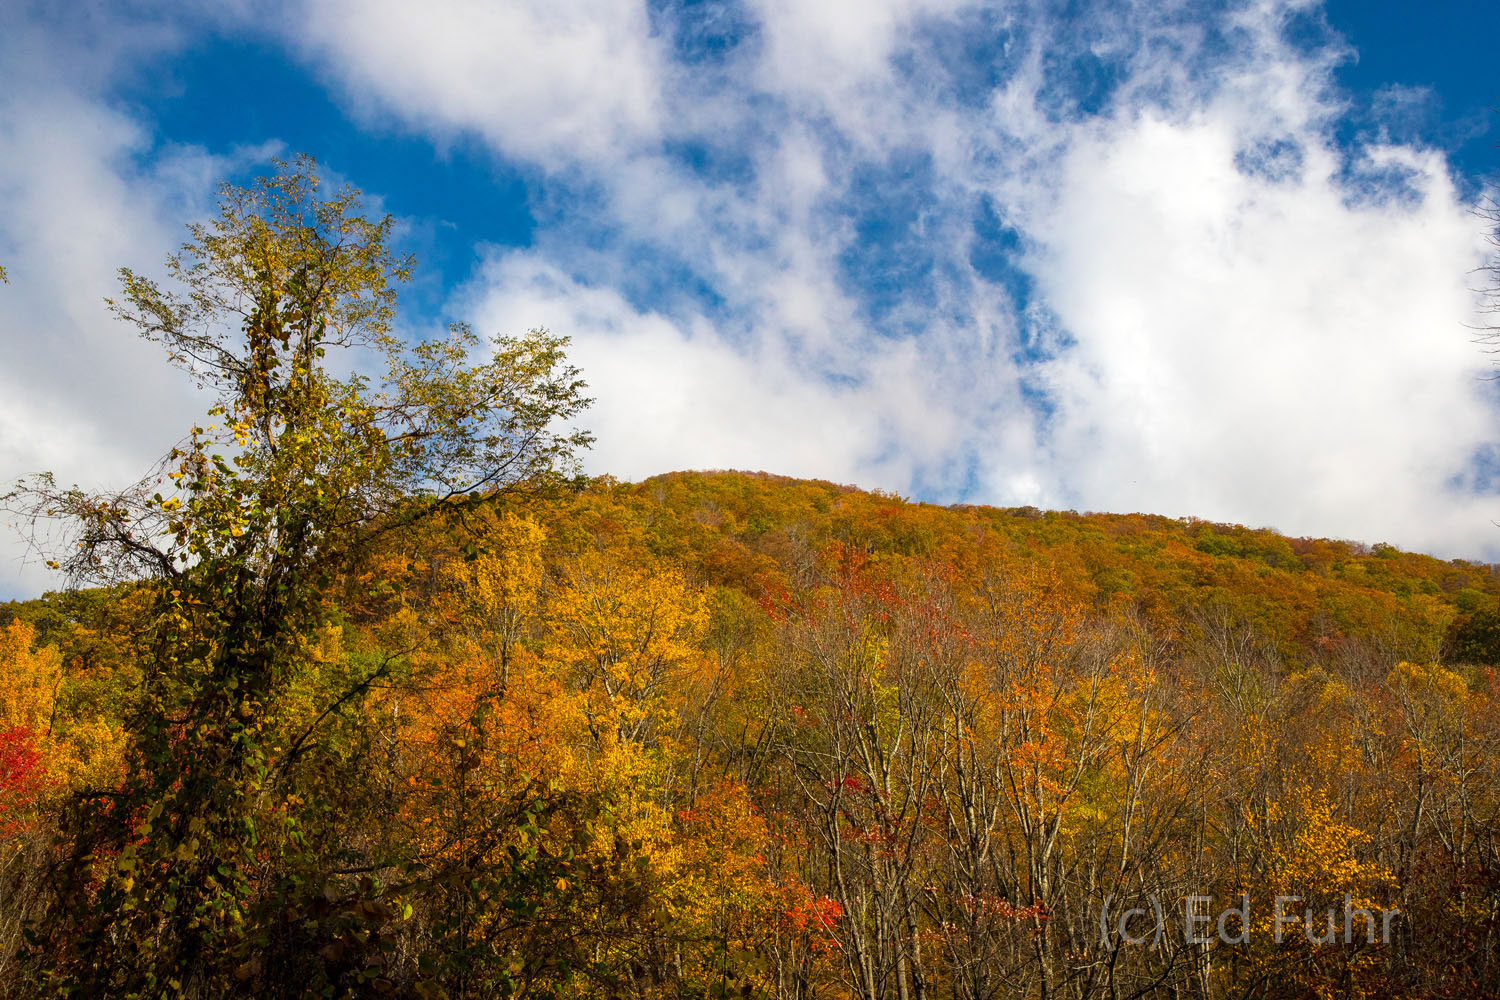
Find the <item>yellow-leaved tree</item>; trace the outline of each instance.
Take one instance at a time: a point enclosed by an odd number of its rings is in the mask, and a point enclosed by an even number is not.
[[[559,338],[540,332],[486,342],[462,324],[438,338],[412,343],[394,332],[396,286],[411,277],[413,262],[390,249],[392,221],[363,216],[358,191],[324,191],[316,165],[304,157],[247,187],[224,185],[215,218],[188,226],[188,241],[167,260],[167,285],[125,268],[114,310],[213,400],[206,417],[140,483],[100,495],[38,477],[8,496],[6,506],[26,517],[62,519],[73,531],[62,564],[76,582],[141,581],[152,601],[142,623],[141,681],[128,712],[124,787],[97,791],[68,814],[51,911],[38,924],[35,977],[79,994],[116,996],[225,995],[250,989],[351,990],[371,981],[368,924],[386,905],[377,882],[346,884],[349,869],[385,870],[383,857],[351,858],[363,840],[338,825],[356,822],[330,803],[327,775],[348,757],[328,736],[344,713],[407,663],[399,653],[353,661],[308,728],[293,730],[329,617],[325,595],[383,541],[435,520],[562,484],[576,472],[574,457],[591,436],[568,425],[589,402]],[[334,915],[308,923],[286,916],[317,896],[341,900]]]

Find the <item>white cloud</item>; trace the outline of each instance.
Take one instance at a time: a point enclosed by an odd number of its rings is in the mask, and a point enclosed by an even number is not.
[[[482,329],[511,334],[542,326],[571,335],[570,360],[582,367],[596,401],[586,420],[599,436],[589,460],[590,471],[639,479],[674,468],[748,468],[897,489],[906,488],[931,456],[951,450],[960,440],[954,410],[933,402],[945,389],[925,368],[915,342],[897,342],[868,354],[848,387],[832,387],[815,373],[800,367],[782,339],[770,335],[732,344],[700,316],[683,321],[636,308],[611,289],[581,285],[529,252],[492,254],[466,293],[464,309]]]
[[[1149,115],[1116,124],[1072,148],[1062,168],[1054,210],[1038,223],[1047,243],[1036,264],[1045,296],[1078,344],[1047,367],[1059,405],[1051,439],[1068,494],[1089,508],[1148,510],[1272,524],[1297,533],[1347,535],[1451,552],[1486,548],[1484,502],[1451,496],[1444,484],[1496,430],[1494,409],[1482,394],[1485,360],[1470,344],[1462,325],[1473,317],[1466,273],[1480,261],[1480,237],[1435,156],[1402,156],[1419,175],[1422,203],[1378,202],[1351,205],[1332,175],[1336,158],[1327,148],[1308,148],[1299,180],[1270,181],[1235,170],[1237,110],[1220,108],[1189,121],[1171,123]]]
[[[388,111],[423,130],[476,133],[510,154],[552,166],[563,160],[586,159],[599,163],[636,149],[662,129],[660,95],[663,53],[652,35],[644,4],[595,0],[585,3],[557,3],[546,0],[506,3],[467,0],[430,4],[391,0],[312,0],[285,13],[286,40],[303,50],[313,67],[327,67],[357,109]]]
[[[6,59],[14,49],[0,43],[0,203],[0,257],[11,283],[0,286],[0,492],[25,475],[52,470],[60,483],[96,488],[120,487],[136,480],[183,432],[204,407],[167,366],[159,350],[110,317],[103,298],[117,292],[116,269],[125,264],[150,273],[180,240],[182,221],[201,212],[215,182],[231,165],[187,148],[152,149],[149,135],[139,124],[65,81],[64,59],[41,69],[24,55],[46,46],[12,35],[21,57]],[[0,524],[0,597],[34,594],[64,582],[33,559],[25,561],[21,534]],[[65,39],[51,38],[52,54],[69,49]]]
[[[1019,5],[999,15],[956,0],[841,5],[751,1],[744,44],[706,66],[675,61],[671,10],[648,15],[645,5],[287,0],[267,22],[244,27],[280,33],[367,120],[393,120],[440,143],[468,134],[548,178],[531,248],[489,254],[451,308],[486,330],[514,332],[540,324],[569,335],[599,403],[587,420],[599,437],[591,469],[634,478],[682,467],[744,467],[850,481],[930,498],[1188,514],[1467,555],[1500,555],[1489,500],[1449,488],[1477,450],[1500,438],[1481,353],[1469,342],[1475,304],[1467,286],[1482,251],[1478,224],[1455,192],[1442,157],[1390,130],[1349,163],[1330,135],[1345,108],[1331,71],[1348,54],[1333,37],[1318,50],[1294,49],[1282,37],[1291,4],[1262,0],[1237,5],[1209,32],[1196,5],[1096,4],[1067,22]],[[13,286],[0,289],[0,322],[51,331],[74,354],[62,363],[28,345],[3,347],[0,472],[75,455],[75,469],[114,477],[155,452],[184,399],[156,376],[155,356],[108,321],[98,303],[117,264],[157,261],[220,164],[185,150],[163,157],[139,128],[82,85],[55,76],[0,104],[0,191],[14,210],[0,222],[0,260],[12,261]],[[970,257],[984,248],[971,223],[981,197],[1020,235],[1010,254],[1036,281],[1027,312]],[[986,93],[954,74],[970,34],[1005,28]],[[1084,114],[1058,90],[1071,71],[1098,73],[1100,113]],[[908,283],[888,313],[863,282],[881,279]],[[892,241],[856,280],[848,263],[880,238]],[[885,211],[899,231],[872,236],[858,220]],[[130,411],[127,400],[152,400],[157,412]],[[75,388],[74,371],[106,372]]]
[[[974,0],[824,0],[815,4],[796,0],[754,0],[749,4],[764,33],[764,51],[756,69],[756,84],[765,92],[783,95],[815,115],[835,118],[848,138],[877,147],[888,141],[895,120],[893,104],[902,100],[901,91],[893,85],[891,58],[905,47],[907,30],[924,19],[950,17],[976,4]]]
[[[927,28],[973,29],[977,12],[958,0],[812,5],[760,0],[747,4],[756,38],[712,74],[675,64],[633,4],[559,23],[521,6],[506,13],[547,60],[602,67],[594,76],[538,80],[530,56],[476,66],[474,52],[500,23],[464,4],[438,5],[416,25],[385,4],[351,30],[320,0],[315,21],[343,74],[416,129],[466,129],[488,137],[497,151],[597,185],[611,236],[580,235],[563,215],[530,252],[493,262],[477,276],[489,318],[541,322],[578,335],[578,352],[601,395],[599,467],[634,476],[674,467],[748,465],[956,495],[970,461],[979,463],[983,500],[1175,512],[1273,525],[1290,532],[1383,538],[1447,553],[1498,553],[1483,500],[1456,495],[1446,484],[1495,433],[1495,410],[1477,382],[1483,363],[1464,330],[1475,305],[1464,284],[1479,255],[1478,229],[1434,154],[1386,140],[1346,171],[1329,134],[1343,108],[1331,71],[1351,53],[1332,35],[1320,49],[1294,50],[1283,35],[1288,16],[1316,5],[1259,0],[1223,13],[1217,38],[1192,6],[1097,4],[1076,21],[1038,19],[1017,7],[1002,19],[1009,33],[989,100],[958,104],[940,85],[954,52],[930,49]],[[936,268],[930,308],[906,303],[891,314],[921,331],[897,333],[871,315],[841,266],[861,238],[848,213],[851,197],[878,208],[885,192],[854,187],[862,169],[887,169],[895,152],[926,158],[932,169],[920,237]],[[968,201],[986,193],[1021,233],[1041,312],[1022,322],[969,266]],[[681,303],[654,312],[631,305],[639,246],[678,254],[723,300],[713,317]],[[670,134],[745,157],[752,177],[716,180],[665,156],[658,141]],[[1113,85],[1097,118],[1069,111],[1055,91],[1074,59],[1102,64]],[[1028,360],[1017,333],[1027,322],[1058,325],[1070,346]],[[1048,387],[1050,409],[1038,417],[1017,388],[1025,374]],[[604,59],[591,27],[608,25],[617,44]],[[1403,201],[1383,195],[1398,172],[1409,191]],[[604,115],[582,138],[573,122]]]

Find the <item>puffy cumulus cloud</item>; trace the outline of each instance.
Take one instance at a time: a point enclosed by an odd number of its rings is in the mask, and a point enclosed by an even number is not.
[[[1474,312],[1466,282],[1482,251],[1473,220],[1459,203],[1439,158],[1403,153],[1417,196],[1354,199],[1337,180],[1339,157],[1307,135],[1291,174],[1246,171],[1232,111],[1172,123],[1152,114],[1113,124],[1072,147],[1062,167],[1054,202],[1037,227],[1046,235],[1034,264],[1043,293],[1075,344],[1043,365],[1056,408],[1048,439],[1059,466],[1070,472],[1059,484],[1075,502],[1091,507],[1139,509],[1272,524],[1298,532],[1399,540],[1408,545],[1456,553],[1486,547],[1487,500],[1453,494],[1446,483],[1496,431],[1494,404],[1483,391],[1484,358],[1463,333]]]
[[[599,436],[588,462],[591,471],[638,479],[672,468],[752,468],[894,489],[909,489],[912,481],[944,475],[947,463],[976,428],[964,423],[964,408],[943,401],[963,395],[966,381],[958,357],[936,368],[913,341],[894,341],[865,353],[852,374],[833,383],[801,365],[782,335],[759,329],[731,341],[702,316],[673,317],[634,306],[614,289],[581,283],[531,251],[492,252],[457,304],[483,329],[512,332],[545,327],[571,336],[570,360],[582,367],[596,401],[586,420]]]
[[[357,109],[390,113],[428,129],[475,133],[516,156],[551,164],[583,158],[598,162],[638,149],[661,130],[663,55],[643,5],[602,0],[561,4],[548,0],[496,3],[473,0],[431,4],[389,0],[310,0],[285,12],[286,37],[314,66],[328,71]]]
[[[672,467],[784,467],[805,476],[854,477],[874,448],[877,427],[844,393],[797,374],[785,357],[745,353],[728,344],[702,318],[682,322],[632,306],[616,290],[582,285],[530,253],[515,252],[493,256],[477,277],[470,311],[485,329],[513,331],[544,327],[566,332],[572,340],[570,359],[583,369],[596,402],[587,419],[599,438],[589,463],[593,470],[637,479]]]
[[[1298,56],[1281,41],[1281,9],[1267,5],[1239,16],[1240,54],[1212,85],[1116,103],[1109,113],[1070,126],[1044,185],[1000,182],[1031,239],[1026,265],[1069,347],[1037,363],[1051,417],[1041,441],[1050,458],[1048,502],[1100,509],[1137,509],[1273,525],[1288,532],[1389,540],[1445,554],[1496,554],[1490,511],[1495,501],[1454,486],[1497,433],[1495,398],[1484,378],[1487,363],[1465,332],[1476,316],[1471,274],[1483,259],[1483,234],[1456,192],[1442,156],[1424,148],[1389,144],[1339,148],[1329,127],[1340,105],[1328,86],[1329,50]],[[990,493],[1003,493],[1006,464],[989,462]]]

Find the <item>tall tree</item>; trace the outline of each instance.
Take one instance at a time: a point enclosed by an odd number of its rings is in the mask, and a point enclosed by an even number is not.
[[[506,493],[561,482],[590,435],[566,426],[588,404],[578,372],[564,358],[565,339],[539,332],[492,341],[489,357],[475,361],[483,342],[467,326],[454,326],[447,338],[410,344],[394,331],[396,285],[409,279],[414,263],[390,250],[391,219],[362,216],[358,191],[345,188],[324,196],[313,160],[301,157],[247,188],[224,185],[214,221],[189,226],[189,240],[167,260],[167,284],[122,269],[123,295],[110,306],[214,399],[208,414],[145,480],[122,492],[100,495],[59,487],[45,475],[10,495],[11,506],[37,517],[63,517],[76,532],[64,566],[77,582],[146,578],[154,587],[153,628],[140,696],[127,722],[131,746],[123,788],[79,799],[64,825],[71,842],[59,866],[54,909],[38,927],[46,976],[77,993],[114,996],[217,995],[248,978],[276,980],[266,963],[295,963],[316,945],[316,929],[284,927],[300,896],[324,891],[331,868],[298,828],[304,805],[290,789],[318,734],[285,732],[284,696],[309,667],[329,585],[356,565],[373,540],[440,513],[449,518]],[[385,657],[329,704],[330,711],[360,696],[400,658]]]

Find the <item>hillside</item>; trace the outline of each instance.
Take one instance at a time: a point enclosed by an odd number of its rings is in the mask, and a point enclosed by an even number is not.
[[[759,472],[716,471],[666,473],[632,485],[602,477],[574,504],[537,513],[550,530],[569,539],[583,526],[613,544],[631,545],[685,568],[697,583],[735,588],[758,601],[770,601],[807,581],[811,561],[833,543],[876,557],[949,563],[969,573],[1014,560],[1045,566],[1074,597],[1100,612],[1130,609],[1165,627],[1211,607],[1258,629],[1294,665],[1314,662],[1342,644],[1368,642],[1405,659],[1500,663],[1500,567],[1336,540],[1286,537],[1271,530],[1154,515],[1087,513],[963,505],[938,506],[818,480],[801,480]],[[49,601],[0,603],[0,625],[17,616],[46,624]]]
[[[1493,995],[1500,986],[1500,703],[1493,666],[1500,581],[1493,567],[1185,519],[916,504],[835,484],[737,472],[674,473],[631,484],[600,478],[578,492],[504,498],[384,538],[323,591],[314,627],[264,700],[257,801],[243,816],[273,845],[194,918],[239,945],[223,975],[277,995],[483,995],[851,997],[1152,996]],[[147,732],[187,710],[148,702],[163,629],[181,628],[175,596],[145,582],[13,603],[0,611],[0,809],[10,856],[0,928],[13,970],[59,968],[58,951],[26,951],[18,932],[60,880],[85,876],[100,912],[130,912],[135,874],[101,890],[101,870],[138,871],[130,853],[77,855],[65,810],[149,767]],[[147,824],[178,823],[160,873],[234,835],[174,806],[172,785]],[[181,698],[219,697],[180,662]],[[1235,910],[1205,944],[1188,918]],[[1311,927],[1342,925],[1348,909],[1354,932],[1319,945]],[[1138,941],[1154,920],[1164,933],[1154,951]]]
[[[795,480],[759,472],[668,473],[633,485],[602,481],[588,504],[609,508],[610,529],[638,536],[653,555],[683,562],[707,583],[735,587],[762,601],[805,581],[807,555],[835,542],[875,557],[949,563],[968,573],[1014,560],[1047,567],[1071,595],[1101,613],[1129,609],[1166,628],[1211,608],[1242,621],[1271,640],[1290,665],[1306,665],[1352,644],[1373,644],[1394,655],[1414,660],[1453,659],[1486,663],[1500,661],[1500,648],[1487,645],[1500,598],[1500,568],[1335,540],[1285,537],[1269,530],[1152,515],[1038,511],[1034,508],[939,507],[820,481]]]

